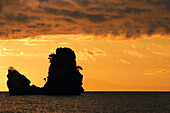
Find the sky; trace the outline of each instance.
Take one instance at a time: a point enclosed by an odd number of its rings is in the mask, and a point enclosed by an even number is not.
[[[7,70],[9,66],[13,66],[15,68],[22,74],[32,81],[30,82],[42,88],[45,83],[44,78],[48,76],[48,69],[50,64],[48,59],[48,55],[54,52],[57,47],[69,47],[75,51],[77,64],[84,68],[81,72],[84,76],[83,81],[83,86],[86,91],[170,91],[170,11],[170,0],[164,0],[101,0],[1,0],[0,3],[0,91],[7,91],[6,80],[7,82]]]

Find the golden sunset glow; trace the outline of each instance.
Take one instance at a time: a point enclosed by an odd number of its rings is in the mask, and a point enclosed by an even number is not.
[[[7,70],[9,66],[13,66],[15,68],[22,74],[32,81],[30,83],[42,87],[45,83],[44,78],[48,76],[48,72],[49,64],[48,55],[54,52],[57,47],[68,47],[75,51],[76,55],[77,64],[83,67],[82,73],[84,77],[83,80],[83,86],[86,91],[170,91],[170,16],[168,2],[161,2],[164,0],[156,0],[160,2],[150,0],[150,3],[146,0],[142,1],[128,0],[125,2],[122,0],[105,0],[107,1],[97,0],[82,2],[75,0],[65,0],[61,1],[57,0],[13,0],[6,2],[4,0],[0,2],[0,91],[7,91],[6,80],[7,82]]]
[[[78,35],[48,35],[44,36],[39,36],[38,38],[32,39],[31,38],[10,40],[1,40],[0,43],[1,47],[0,48],[1,56],[0,54],[1,69],[0,67],[1,77],[1,90],[7,90],[6,83],[7,79],[6,76],[8,67],[12,66],[19,70],[23,74],[27,76],[32,82],[34,84],[42,87],[45,83],[43,79],[45,77],[47,77],[49,64],[48,57],[50,53],[54,52],[57,47],[69,47],[73,49],[76,53],[77,58],[77,64],[83,67],[83,69],[81,72],[84,76],[84,80],[83,85],[86,91],[89,90],[147,90],[169,90],[170,85],[169,80],[170,70],[169,72],[170,64],[170,59],[169,61],[170,53],[170,40],[162,38],[142,39],[129,41],[129,40],[122,41],[118,41],[106,39],[101,39],[101,37],[88,36]]]

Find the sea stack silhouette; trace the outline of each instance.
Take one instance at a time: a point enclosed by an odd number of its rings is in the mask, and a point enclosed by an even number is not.
[[[67,47],[63,48],[57,48],[56,50],[56,54],[53,54],[55,53],[49,55],[50,64],[49,69],[48,76],[46,79],[46,84],[41,88],[34,85],[30,86],[31,81],[21,74],[15,69],[13,67],[9,67],[8,70],[7,79],[8,77],[7,84],[10,95],[35,95],[39,94],[44,95],[79,95],[84,92],[84,90],[82,86],[82,82],[83,76],[80,72],[81,69],[82,71],[82,67],[81,66],[77,66],[76,61],[76,57],[74,51],[69,48],[65,48]]]

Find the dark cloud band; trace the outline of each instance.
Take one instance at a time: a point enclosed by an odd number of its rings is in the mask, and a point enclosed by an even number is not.
[[[101,0],[11,0],[0,0],[0,39],[20,38],[24,38],[29,36],[44,35],[69,34],[83,34],[105,36],[109,36],[113,37],[118,36],[122,36],[126,39],[138,38],[142,35],[146,35],[151,36],[155,34],[164,35],[170,35],[170,0],[144,0],[140,1],[136,0],[126,0],[128,1],[121,0],[117,1],[109,0],[105,1]]]

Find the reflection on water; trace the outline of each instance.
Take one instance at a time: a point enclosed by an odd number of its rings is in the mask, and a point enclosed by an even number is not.
[[[10,97],[8,93],[0,93],[0,112],[166,112],[170,111],[170,93],[85,93],[81,96],[55,96],[39,95],[15,96],[11,96]]]

